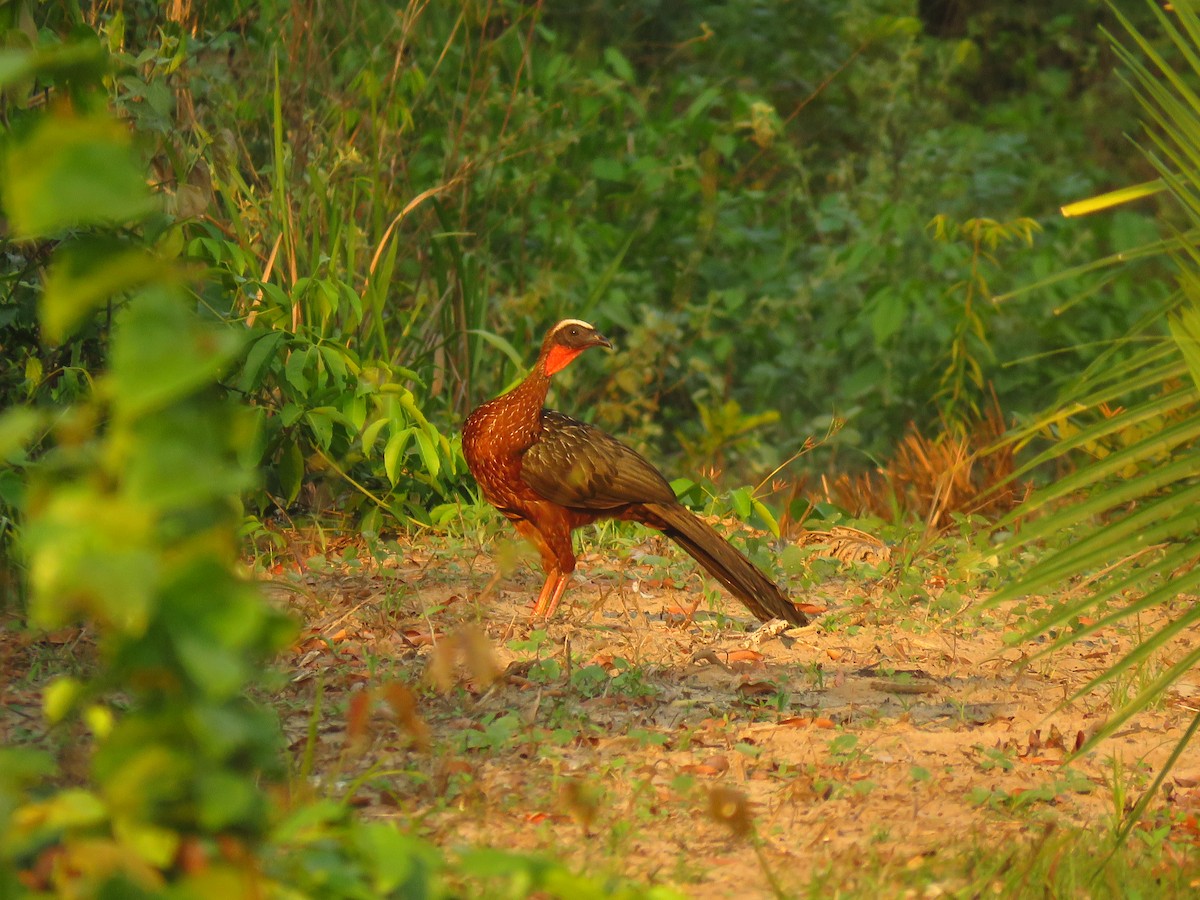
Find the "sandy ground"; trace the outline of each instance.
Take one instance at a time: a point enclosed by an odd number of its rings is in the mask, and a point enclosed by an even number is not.
[[[1200,701],[1200,677],[1187,677],[1159,704],[1131,719],[1095,751],[1064,761],[1129,696],[1200,640],[1187,633],[1131,676],[1076,700],[1073,694],[1172,612],[1164,610],[1121,629],[1107,629],[1026,667],[1017,665],[1035,647],[1005,648],[1002,636],[1039,604],[984,615],[933,612],[945,579],[931,575],[924,602],[900,603],[887,579],[856,580],[851,569],[805,598],[827,612],[806,629],[750,631],[756,624],[724,593],[686,616],[704,586],[687,560],[651,540],[645,549],[672,559],[588,553],[556,619],[535,629],[527,617],[541,577],[504,544],[481,554],[411,548],[377,566],[277,578],[271,593],[300,613],[306,630],[287,660],[291,681],[277,698],[297,758],[305,754],[314,699],[322,694],[312,779],[335,792],[351,791],[364,814],[394,819],[449,847],[484,845],[553,855],[581,868],[676,886],[690,897],[767,896],[772,876],[787,892],[802,892],[819,872],[852,873],[864,858],[918,868],[975,844],[1002,850],[1044,831],[1047,824],[1106,827],[1139,796],[1182,735]],[[1186,749],[1152,814],[1154,822],[1195,830],[1200,747]]]

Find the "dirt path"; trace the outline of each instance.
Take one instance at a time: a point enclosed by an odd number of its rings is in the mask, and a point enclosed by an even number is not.
[[[901,604],[880,585],[838,579],[811,600],[830,610],[814,627],[775,634],[746,632],[751,624],[726,596],[690,619],[677,613],[697,595],[662,581],[662,562],[628,563],[619,574],[598,557],[586,558],[558,618],[538,633],[525,618],[539,579],[525,568],[493,580],[490,557],[461,562],[461,553],[436,557],[415,549],[372,572],[328,572],[279,593],[305,617],[309,629],[290,660],[295,678],[280,699],[294,750],[303,755],[317,685],[324,693],[313,778],[342,790],[356,780],[355,801],[370,815],[396,819],[450,847],[473,843],[550,854],[587,869],[675,885],[693,897],[768,896],[771,876],[788,892],[799,892],[823,871],[850,880],[863,859],[916,867],[971,845],[1002,849],[1043,832],[1045,822],[1104,827],[1145,788],[1194,715],[1200,678],[1186,680],[1160,705],[1134,718],[1096,751],[1065,765],[1064,758],[1111,713],[1113,697],[1128,697],[1200,639],[1187,634],[1124,682],[1075,701],[1063,701],[1132,646],[1136,635],[1110,628],[1028,668],[1013,667],[1024,652],[1001,641],[1016,615],[1010,610],[984,616],[935,614],[936,603]],[[1200,748],[1188,748],[1153,816],[1167,827],[1195,830]],[[689,579],[687,560],[672,570]]]

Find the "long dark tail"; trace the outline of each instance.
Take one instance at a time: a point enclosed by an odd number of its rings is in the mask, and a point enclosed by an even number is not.
[[[762,622],[780,618],[797,625],[807,625],[809,620],[789,599],[785,593],[747,558],[706,523],[679,504],[647,503],[642,506],[648,514],[647,523],[659,528],[699,563],[709,574],[720,582]]]

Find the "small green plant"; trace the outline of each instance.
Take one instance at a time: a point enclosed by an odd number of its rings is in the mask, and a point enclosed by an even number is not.
[[[859,739],[858,735],[847,733],[839,735],[829,742],[827,749],[831,760],[837,765],[848,766],[867,758],[866,753],[859,746]]]
[[[980,755],[978,763],[981,770],[986,771],[996,770],[1005,772],[1012,771],[1015,767],[1014,750],[994,747],[982,747],[978,748]]]
[[[1020,218],[1004,223],[984,218],[972,218],[958,223],[944,215],[939,215],[928,224],[936,240],[950,244],[960,243],[966,245],[965,276],[945,289],[952,304],[954,329],[940,381],[938,397],[941,414],[946,422],[959,429],[981,419],[988,383],[984,373],[996,360],[989,335],[996,308],[985,267],[998,267],[995,251],[1003,244],[1016,243],[1031,247],[1034,233],[1042,230],[1034,219]]]
[[[462,733],[463,750],[486,750],[492,752],[498,752],[506,748],[518,737],[527,731],[527,727],[520,717],[511,713],[493,715],[481,722],[478,730],[471,728],[465,729]]]

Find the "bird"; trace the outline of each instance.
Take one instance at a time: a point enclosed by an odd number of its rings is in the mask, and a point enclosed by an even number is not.
[[[463,456],[483,495],[539,552],[545,579],[533,609],[532,619],[553,617],[576,565],[571,532],[601,519],[631,520],[658,530],[680,546],[763,622],[779,618],[796,625],[809,624],[806,616],[775,583],[709,525],[681,504],[666,479],[646,458],[600,428],[544,406],[552,377],[590,347],[614,348],[592,324],[569,317],[556,323],[545,335],[537,361],[527,377],[513,389],[478,406],[465,421],[462,434]]]

